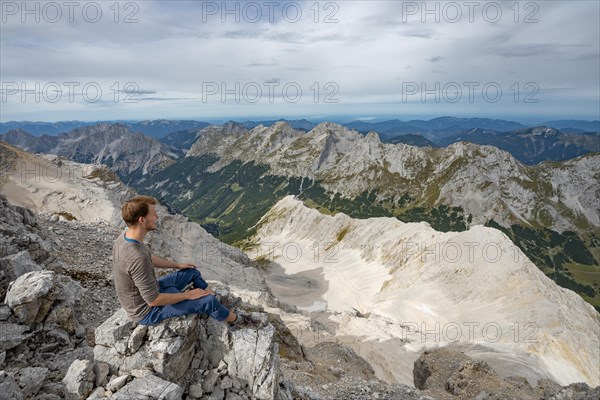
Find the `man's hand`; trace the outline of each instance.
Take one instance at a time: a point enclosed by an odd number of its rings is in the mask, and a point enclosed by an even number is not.
[[[187,296],[188,301],[189,300],[193,300],[206,296],[213,294],[215,293],[213,292],[211,293],[210,291],[197,288],[186,292],[184,292]]]
[[[216,294],[212,288],[208,287],[207,288],[203,290],[206,292],[207,292],[212,295],[216,295]]]
[[[179,263],[175,265],[177,269],[182,269],[195,268],[197,267],[193,264],[189,263]]]

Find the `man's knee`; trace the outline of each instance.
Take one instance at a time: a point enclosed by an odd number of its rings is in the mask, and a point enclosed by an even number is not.
[[[193,279],[201,276],[201,274],[199,270],[195,268],[185,268],[187,269],[179,270],[189,276]]]
[[[218,300],[213,294],[205,296],[207,302],[213,310],[218,308],[220,305],[220,304]]]

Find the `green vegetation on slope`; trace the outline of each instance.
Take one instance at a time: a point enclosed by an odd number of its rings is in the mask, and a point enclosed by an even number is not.
[[[600,269],[597,257],[592,253],[597,253],[597,245],[594,238],[583,235],[581,237],[574,232],[568,231],[560,233],[547,228],[535,229],[514,224],[509,228],[503,227],[491,219],[485,225],[501,230],[526,254],[528,258],[550,278],[561,286],[576,291],[600,312]]]

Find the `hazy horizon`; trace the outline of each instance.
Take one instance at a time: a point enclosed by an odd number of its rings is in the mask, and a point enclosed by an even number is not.
[[[473,119],[477,118],[484,119],[510,121],[532,126],[536,124],[555,121],[572,120],[583,122],[599,122],[599,119],[562,118],[556,117],[552,119],[530,118],[525,119],[521,118],[502,118],[479,116],[460,116],[450,115],[428,116],[396,116],[391,115],[387,116],[364,117],[338,116],[325,117],[321,116],[315,117],[305,116],[283,117],[259,116],[254,118],[226,117],[200,118],[153,118],[131,119],[97,119],[85,120],[81,119],[59,120],[18,120],[0,121],[0,123],[62,123],[69,122],[100,123],[105,122],[122,123],[136,123],[148,121],[192,121],[219,124],[223,124],[231,121],[241,123],[248,121],[256,122],[286,120],[286,121],[301,120],[305,120],[315,123],[325,122],[346,123],[357,121],[361,121],[371,123],[375,123],[396,120],[407,122],[415,120],[429,121],[434,119],[443,118],[458,118]]]

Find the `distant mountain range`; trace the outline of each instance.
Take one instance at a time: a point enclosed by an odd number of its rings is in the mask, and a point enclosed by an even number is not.
[[[100,122],[67,121],[55,122],[56,123],[44,122],[19,121],[0,122],[0,135],[12,130],[22,130],[34,136],[40,136],[45,134],[51,136],[55,136],[61,133],[70,131],[80,127],[98,124]]]
[[[22,130],[12,130],[0,136],[0,140],[32,153],[42,153],[58,155],[77,162],[105,164],[113,169],[126,183],[135,177],[158,171],[184,154],[174,151],[164,144],[152,138],[139,133],[133,133],[127,126],[120,124],[102,124],[81,127],[66,133],[62,133],[56,136],[44,135],[36,137]]]
[[[157,139],[163,138],[169,134],[174,132],[190,130],[199,130],[211,125],[206,122],[187,120],[180,121],[174,120],[154,120],[152,121],[143,121],[135,123],[124,123],[132,132],[139,132]]]
[[[441,117],[428,120],[417,120],[403,121],[396,119],[379,122],[355,121],[340,124],[365,134],[375,130],[383,141],[396,136],[408,134],[418,134],[434,142],[442,138],[473,129],[493,130],[500,132],[506,132],[536,126],[545,126],[555,128],[567,133],[600,132],[600,121],[562,120],[543,122],[533,125],[524,125],[518,122],[499,119]],[[54,136],[80,127],[94,125],[101,123],[119,123],[124,125],[134,132],[140,132],[152,137],[159,139],[176,132],[200,130],[211,124],[207,122],[191,120],[163,120],[131,121],[98,121],[94,122],[74,121],[64,121],[53,123],[46,122],[14,121],[0,123],[0,134],[16,129],[21,129],[35,136],[47,135]],[[308,132],[319,123],[305,119],[290,120],[279,119],[271,120],[236,122],[249,129],[262,125],[268,127],[278,122],[286,122],[295,129]]]
[[[570,120],[558,120],[554,121],[550,121],[541,123],[536,125],[542,126],[546,126],[561,130],[564,132],[600,132],[600,121],[592,121]]]
[[[148,136],[155,138],[161,138],[172,132],[197,129],[202,129],[210,124],[209,123],[196,121],[158,120],[148,121],[133,122],[127,121],[98,121],[94,122],[74,121],[66,121],[53,123],[43,122],[34,122],[26,121],[18,122],[12,121],[4,123],[0,123],[0,135],[12,130],[20,130],[25,131],[34,136],[40,136],[44,135],[55,136],[78,128],[96,125],[103,123],[108,124],[118,123],[127,127],[133,132],[140,132]]]
[[[570,159],[592,152],[600,152],[600,132],[590,133],[564,133],[556,129],[542,126],[543,127],[526,128],[508,132],[500,132],[492,130],[474,129],[440,139],[437,144],[444,147],[459,141],[466,141],[482,145],[490,145],[507,151],[524,164],[535,164],[545,161],[558,161]]]
[[[470,118],[440,117],[428,121],[422,120],[414,120],[408,121],[392,120],[372,123],[363,121],[355,121],[343,125],[347,127],[363,133],[367,133],[371,131],[377,132],[382,140],[385,140],[392,137],[405,134],[418,134],[435,143],[439,139],[474,128],[489,129],[501,131],[508,131],[522,128],[526,128],[526,126],[514,121],[480,118]]]
[[[240,124],[249,129],[253,128],[260,125],[266,126],[268,127],[278,122],[286,122],[293,128],[298,130],[309,131],[316,127],[317,123],[305,119],[295,120],[290,120],[280,119],[278,120],[254,121],[246,121]]]
[[[401,135],[390,138],[383,141],[386,143],[395,144],[402,143],[413,146],[422,147],[431,147],[433,148],[438,147],[442,147],[435,143],[426,139],[422,136],[417,134],[404,134],[406,135]]]
[[[343,125],[365,134],[371,131],[376,131],[384,142],[395,136],[410,134],[418,134],[435,143],[440,143],[443,139],[460,134],[466,131],[477,129],[486,131],[507,132],[539,126],[544,126],[562,130],[566,133],[600,132],[600,121],[565,120],[544,122],[533,126],[527,126],[517,122],[497,119],[441,117],[426,121],[422,120],[401,121],[393,120],[372,123],[363,121],[354,121]]]

